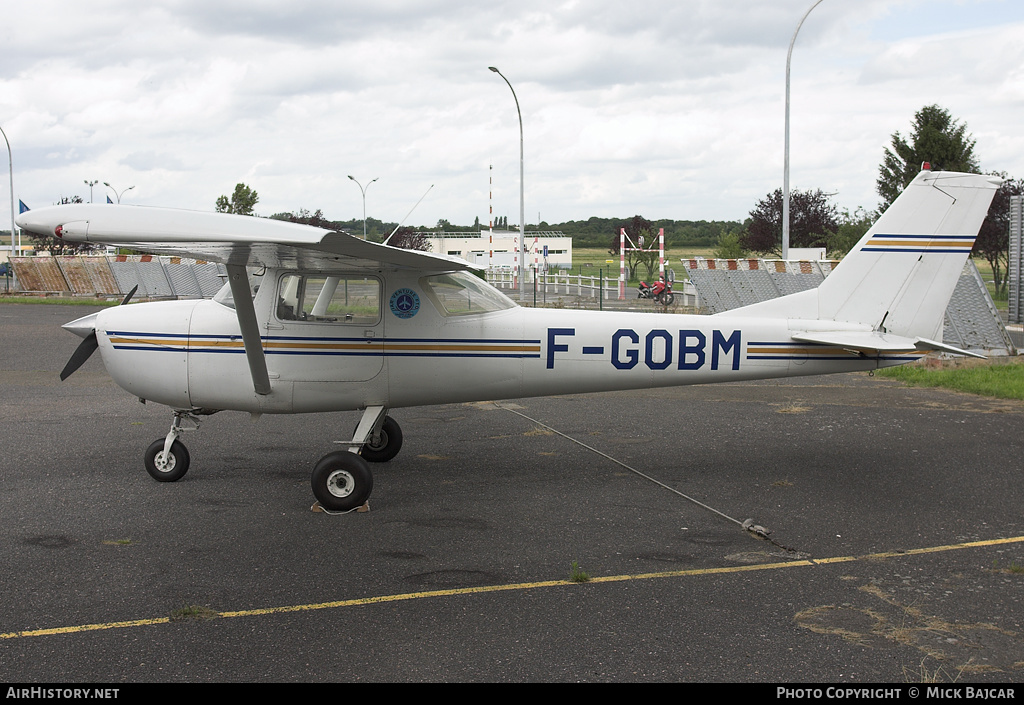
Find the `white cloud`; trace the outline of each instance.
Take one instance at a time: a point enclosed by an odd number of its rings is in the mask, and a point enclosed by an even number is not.
[[[0,81],[0,120],[14,148],[16,194],[31,205],[80,192],[85,178],[138,186],[125,198],[131,202],[204,209],[243,180],[260,193],[259,213],[320,207],[330,219],[361,216],[361,193],[347,178],[380,179],[367,191],[368,214],[396,222],[435,183],[409,223],[486,221],[491,191],[496,214],[519,218],[519,126],[508,85],[486,67],[496,65],[515,87],[524,119],[527,220],[555,221],[601,216],[695,219],[743,219],[757,199],[782,184],[785,50],[808,1],[757,2],[753,0],[621,3],[610,0],[475,3],[462,0],[335,2],[103,2],[83,4],[45,0],[12,8],[10,22],[0,33],[14,59]],[[973,131],[982,167],[1024,176],[1024,145],[1016,127],[1024,92],[1020,37],[1024,11],[1001,0],[864,1],[855,4],[823,2],[802,27],[793,62],[792,184],[836,192],[840,207],[874,206],[877,165],[892,132],[907,130],[915,110],[935,102],[947,108]]]

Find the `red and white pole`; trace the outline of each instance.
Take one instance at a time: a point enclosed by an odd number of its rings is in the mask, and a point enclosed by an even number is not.
[[[659,273],[663,278],[665,274],[665,265],[664,242],[664,230],[662,227],[659,231]]]
[[[619,289],[618,300],[625,300],[626,280],[625,253],[625,248],[626,236],[624,228],[620,228],[620,266]]]

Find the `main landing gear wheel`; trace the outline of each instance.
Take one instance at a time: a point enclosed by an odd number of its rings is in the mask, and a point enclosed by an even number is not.
[[[313,492],[322,507],[330,511],[349,511],[363,505],[367,500],[372,490],[373,484],[372,474],[367,462],[360,456],[348,451],[336,451],[326,455],[318,461],[312,473],[311,482]]]
[[[169,456],[165,459],[164,447],[166,439],[162,438],[153,442],[148,448],[144,457],[145,466],[148,473],[156,480],[162,482],[174,482],[182,478],[187,472],[190,462],[189,452],[181,442],[176,440],[172,443]]]
[[[399,424],[390,417],[385,417],[380,433],[375,439],[372,433],[360,451],[360,456],[369,462],[379,463],[388,461],[395,457],[402,447],[403,437]]]

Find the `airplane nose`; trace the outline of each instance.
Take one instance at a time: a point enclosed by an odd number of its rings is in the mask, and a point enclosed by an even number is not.
[[[67,323],[61,327],[84,339],[94,333],[95,329],[98,312],[96,312]]]

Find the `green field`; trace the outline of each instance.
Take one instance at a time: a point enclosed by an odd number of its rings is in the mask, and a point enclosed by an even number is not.
[[[573,247],[573,266],[570,274],[597,275],[599,270],[603,270],[604,277],[615,279],[619,276],[620,260],[618,254],[610,254],[606,248],[577,248]],[[686,248],[670,249],[666,252],[667,266],[675,270],[677,280],[686,279],[685,269],[679,261],[684,258],[701,257],[709,258],[713,256],[713,247],[701,248],[688,247]],[[646,269],[641,265],[639,273],[641,278],[646,278]],[[632,279],[630,283],[638,283],[638,279]]]
[[[1004,289],[1004,292],[997,296],[994,288],[992,270],[988,262],[984,258],[976,257],[973,260],[998,310],[1005,312],[1008,308],[1008,293]],[[1006,276],[1005,270],[1002,276]]]

